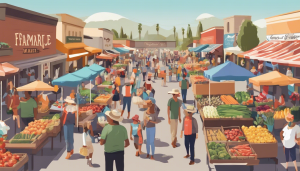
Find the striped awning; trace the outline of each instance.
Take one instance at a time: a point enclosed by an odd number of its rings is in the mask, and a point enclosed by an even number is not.
[[[290,66],[294,66],[299,67],[300,65],[300,41],[298,40],[296,41],[266,41],[262,43],[253,49],[240,54],[238,54],[238,57],[250,59],[254,59],[259,60],[272,62],[274,64],[278,63],[283,64]]]
[[[207,52],[214,53],[216,49],[221,48],[222,45],[223,47],[223,44],[211,44],[206,48],[201,51],[203,52]]]
[[[114,42],[113,47],[118,48],[123,48],[125,46],[122,44],[115,43]]]

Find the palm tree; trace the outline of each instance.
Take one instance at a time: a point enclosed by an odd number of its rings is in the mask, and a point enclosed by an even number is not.
[[[156,24],[156,26],[157,36],[159,33],[159,24]]]
[[[176,28],[174,25],[173,30],[174,34],[174,38],[175,38]]]
[[[138,25],[139,39],[140,41],[141,39],[142,24],[140,22]]]
[[[185,29],[183,28],[182,27],[182,32],[183,38],[184,40],[184,33]]]

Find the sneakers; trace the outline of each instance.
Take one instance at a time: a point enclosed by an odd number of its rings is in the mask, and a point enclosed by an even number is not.
[[[139,157],[137,156],[139,156],[139,152],[137,151],[135,156]]]
[[[189,165],[194,165],[195,162],[194,161],[190,161]]]
[[[66,158],[64,159],[69,159],[71,157],[71,153],[69,152],[68,151]]]
[[[185,158],[189,158],[191,156],[187,154],[187,155],[183,157]]]

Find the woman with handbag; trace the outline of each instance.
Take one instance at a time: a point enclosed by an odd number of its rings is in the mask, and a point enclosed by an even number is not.
[[[94,133],[93,132],[92,127],[90,123],[90,122],[84,124],[83,141],[83,146],[81,150],[79,151],[85,151],[83,150],[87,151],[86,155],[87,153],[86,160],[87,158],[87,163],[90,167],[94,167],[92,165],[92,161],[93,151],[94,153],[93,144],[91,143],[95,143]],[[85,148],[87,149],[84,149]]]

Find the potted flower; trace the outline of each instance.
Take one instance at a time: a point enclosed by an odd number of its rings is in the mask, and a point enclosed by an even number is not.
[[[300,99],[300,97],[298,93],[297,92],[293,92],[290,96],[289,99],[290,97],[291,101],[295,107],[296,101],[299,101]]]

